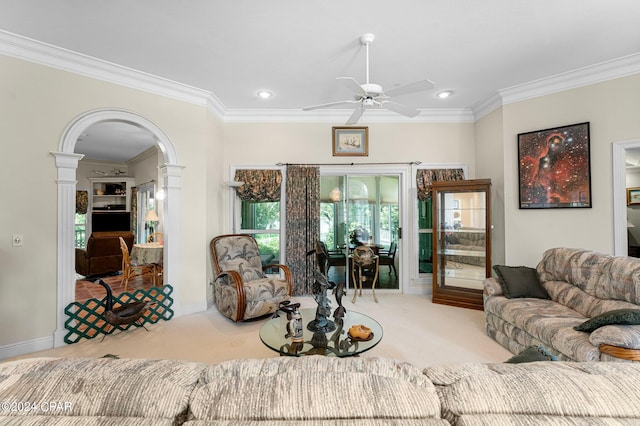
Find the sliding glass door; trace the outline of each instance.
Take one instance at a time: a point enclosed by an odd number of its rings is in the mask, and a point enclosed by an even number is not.
[[[351,250],[358,245],[367,244],[372,246],[384,259],[380,267],[379,280],[375,288],[388,289],[399,289],[398,266],[400,262],[400,253],[397,249],[393,251],[392,243],[397,248],[401,236],[400,209],[400,174],[368,174],[358,175],[321,175],[321,240],[325,242],[329,250],[335,253],[343,252],[348,257]],[[347,261],[345,266],[336,265],[329,269],[329,280],[351,282]]]

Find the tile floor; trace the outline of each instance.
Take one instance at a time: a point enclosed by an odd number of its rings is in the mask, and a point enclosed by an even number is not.
[[[76,282],[75,299],[78,302],[84,302],[89,299],[94,298],[101,300],[106,296],[106,290],[100,285],[94,283],[95,279],[91,281],[85,280],[85,277],[79,276]],[[127,288],[127,292],[132,292],[138,289],[148,290],[153,285],[151,276],[144,276],[130,279]],[[111,287],[113,295],[115,296],[123,292],[124,288],[121,284],[121,275],[114,275],[101,278]]]

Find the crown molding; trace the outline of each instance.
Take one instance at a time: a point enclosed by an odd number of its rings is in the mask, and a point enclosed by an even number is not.
[[[500,90],[499,93],[502,98],[503,105],[535,98],[606,81],[640,73],[640,53],[634,54],[611,60],[537,80],[525,84],[514,86]]]
[[[0,53],[12,57],[112,83],[175,99],[194,104],[212,107],[213,111],[224,110],[224,106],[210,92],[147,73],[119,65],[86,55],[4,31],[0,30]]]
[[[227,110],[224,116],[223,121],[231,123],[344,123],[354,111],[351,109],[326,109],[310,111],[305,111],[294,109],[274,109],[270,110],[264,109],[239,109],[237,110]],[[438,109],[420,110],[419,115],[413,118],[405,117],[396,113],[385,110],[371,109],[366,111],[360,123],[423,123],[446,122],[474,122],[474,117],[471,109]]]
[[[473,106],[472,110],[476,121],[482,118],[497,109],[503,106],[503,102],[502,98],[498,92],[487,99]]]

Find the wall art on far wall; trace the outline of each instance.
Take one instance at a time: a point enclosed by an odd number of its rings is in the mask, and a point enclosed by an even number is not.
[[[333,156],[368,156],[368,127],[333,127]]]
[[[635,187],[633,188],[627,188],[627,204],[628,206],[635,205],[640,205],[640,187]]]
[[[591,194],[589,122],[553,128],[518,134],[519,201],[519,209],[578,208],[592,208]]]

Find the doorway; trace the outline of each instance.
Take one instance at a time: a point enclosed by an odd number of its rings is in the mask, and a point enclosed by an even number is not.
[[[614,256],[628,256],[628,232],[626,190],[626,164],[627,150],[631,151],[640,149],[640,140],[632,140],[630,141],[621,141],[613,143],[612,163],[613,179],[613,211],[614,233]]]
[[[613,172],[613,211],[614,233],[614,255],[619,256],[625,256],[629,255],[630,240],[629,235],[631,230],[637,233],[636,229],[630,230],[630,224],[635,228],[635,223],[629,221],[626,188],[629,187],[627,180],[627,163],[631,158],[634,166],[640,166],[640,140],[633,140],[629,141],[613,142],[612,168]]]
[[[163,209],[172,220],[165,223],[165,232],[171,240],[164,245],[164,269],[166,282],[171,282],[174,289],[174,311],[177,317],[181,315],[180,294],[180,265],[178,261],[178,249],[181,241],[180,222],[180,201],[182,166],[178,164],[177,154],[173,144],[164,132],[153,123],[140,115],[124,110],[105,109],[86,112],[78,117],[64,130],[59,152],[52,153],[57,169],[58,208],[57,303],[57,326],[54,335],[54,347],[64,346],[64,337],[66,333],[64,308],[75,300],[75,248],[74,227],[76,184],[76,172],[82,155],[74,153],[76,143],[84,131],[91,125],[105,121],[121,121],[144,128],[153,134],[163,155],[164,164],[160,169],[160,175],[166,192]]]
[[[320,238],[326,245],[330,253],[341,253],[345,255],[344,265],[340,264],[330,269],[330,279],[334,281],[345,281],[352,288],[349,255],[354,248],[361,245],[369,245],[380,257],[381,262],[376,289],[400,290],[401,252],[398,248],[402,234],[401,187],[401,177],[399,173],[321,174],[320,182],[321,202],[321,223]]]

